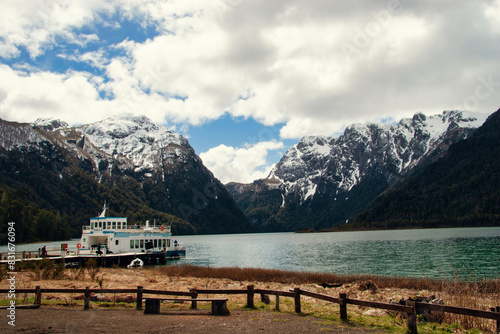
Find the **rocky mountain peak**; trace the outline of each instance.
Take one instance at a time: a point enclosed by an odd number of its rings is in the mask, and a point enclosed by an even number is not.
[[[271,172],[270,177],[276,177],[283,182],[285,193],[298,192],[303,200],[314,195],[321,183],[328,183],[336,186],[338,190],[348,191],[365,177],[374,173],[382,173],[391,182],[409,171],[416,166],[439,146],[448,132],[456,128],[473,129],[479,127],[485,120],[488,115],[461,111],[446,111],[439,115],[427,116],[422,113],[417,113],[410,119],[404,119],[395,125],[371,123],[365,124],[353,124],[347,127],[343,135],[338,137],[310,136],[302,138],[297,145],[293,146],[284,156]]]
[[[47,118],[38,118],[33,124],[33,126],[40,128],[46,131],[52,131],[56,130],[60,128],[65,128],[69,126],[66,122],[59,120],[61,119]]]
[[[113,203],[117,212],[130,215],[134,219],[153,213],[149,218],[162,217],[168,221],[175,221],[174,229],[185,234],[196,233],[237,233],[254,231],[225,188],[203,164],[186,139],[163,126],[156,125],[145,116],[117,116],[87,125],[72,127],[50,120],[39,120],[33,124],[24,124],[0,120],[0,171],[3,183],[12,188],[29,189],[25,193],[30,195],[29,201],[35,201],[67,217],[76,234],[81,233],[81,225],[95,209],[107,200]]]
[[[357,211],[366,207],[367,203],[393,183],[404,178],[416,168],[437,159],[454,143],[471,135],[486,119],[487,115],[462,111],[446,111],[440,114],[429,116],[422,113],[418,113],[395,124],[375,123],[348,125],[343,134],[337,137],[315,136],[304,137],[295,145],[291,147],[271,171],[267,179],[273,179],[272,188],[265,182],[257,181],[247,186],[255,196],[248,196],[242,187],[233,185],[235,198],[246,201],[250,198],[274,198],[270,202],[274,203],[274,214],[268,217],[270,210],[266,205],[265,214],[256,209],[256,203],[246,203],[240,207],[252,208],[252,213],[260,216],[253,218],[256,225],[274,222],[279,211],[281,219],[286,216],[285,212],[309,215],[326,224],[332,224],[344,221]],[[275,190],[280,189],[279,198]],[[304,217],[304,222],[312,219]]]
[[[193,150],[186,139],[179,134],[175,133],[163,126],[160,126],[154,123],[146,116],[126,116],[116,116],[97,122],[79,127],[78,130],[82,132],[97,148],[114,157],[121,157],[128,160],[132,165],[135,172],[158,170],[162,164],[161,162],[166,159],[174,163],[194,154]]]

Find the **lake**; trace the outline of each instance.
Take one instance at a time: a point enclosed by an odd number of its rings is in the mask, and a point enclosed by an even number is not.
[[[219,235],[177,236],[179,243],[187,248],[187,258],[169,262],[169,264],[190,264],[214,267],[246,267],[346,274],[365,274],[438,278],[500,278],[500,226],[487,228],[459,228],[342,232],[314,233],[274,233]],[[18,245],[16,250],[36,250],[45,244],[34,244]],[[76,249],[77,240],[67,241],[71,249]],[[49,247],[57,247],[62,242],[44,243]],[[5,247],[0,247],[0,252],[6,252]]]

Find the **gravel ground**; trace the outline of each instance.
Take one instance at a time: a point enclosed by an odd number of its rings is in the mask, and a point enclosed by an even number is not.
[[[212,316],[205,310],[190,311],[185,310],[179,311],[162,310],[160,315],[147,315],[140,311],[132,309],[106,309],[86,310],[71,308],[61,308],[46,306],[36,309],[16,309],[15,327],[8,325],[7,310],[0,310],[0,333],[7,333],[149,333],[262,333],[267,332],[275,334],[284,333],[313,333],[320,332],[345,333],[385,333],[378,330],[373,330],[347,324],[332,323],[323,319],[307,316],[267,311],[243,310],[231,310],[230,316]]]

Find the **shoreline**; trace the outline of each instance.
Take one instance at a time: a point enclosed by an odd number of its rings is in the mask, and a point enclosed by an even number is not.
[[[183,238],[181,237],[204,236],[229,235],[263,234],[284,233],[326,233],[349,232],[362,232],[385,231],[417,230],[428,230],[451,229],[465,229],[500,228],[500,224],[489,224],[477,226],[475,225],[446,225],[430,227],[422,226],[398,227],[391,228],[369,227],[358,227],[352,226],[352,229],[348,228],[350,224],[343,224],[329,228],[324,228],[317,230],[313,228],[307,228],[299,230],[291,231],[263,232],[252,232],[213,234],[208,233],[206,234],[186,234],[176,235],[172,237]],[[76,244],[80,239],[80,237],[71,237],[73,238],[62,240],[55,240],[35,241],[16,244],[17,248],[31,245],[53,243],[66,243],[73,242]],[[0,244],[0,251],[3,247],[7,247],[7,244]]]
[[[59,269],[56,266],[36,269],[23,269],[18,271],[16,280],[18,289],[39,287],[44,288],[65,288],[82,289],[88,288],[123,289],[134,289],[140,286],[146,289],[177,291],[188,291],[192,289],[243,289],[252,284],[256,288],[283,291],[290,291],[297,287],[313,292],[338,297],[340,293],[346,293],[349,298],[387,303],[391,300],[397,300],[420,296],[434,296],[443,300],[447,305],[487,310],[500,304],[500,280],[465,282],[456,280],[440,281],[425,279],[384,277],[361,275],[341,275],[295,272],[250,268],[210,268],[183,265],[183,266],[149,267],[131,269],[121,268],[87,268]],[[43,293],[44,302],[53,305],[67,305],[77,300],[81,303],[81,296],[74,294],[55,294]],[[492,323],[481,319],[463,320],[459,316],[447,315],[444,322],[477,328],[490,328]],[[387,312],[370,310],[365,308],[352,307],[354,317],[361,317],[363,322],[376,316],[382,319],[390,317]],[[322,317],[325,313],[325,303],[304,298],[306,312]],[[241,295],[230,295],[230,309],[238,309],[244,307],[247,299]],[[8,288],[8,282],[1,280],[0,288]],[[279,306],[286,312],[286,301]]]

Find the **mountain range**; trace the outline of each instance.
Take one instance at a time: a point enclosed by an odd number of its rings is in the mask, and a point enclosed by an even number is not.
[[[336,137],[306,136],[289,149],[267,177],[248,184],[231,183],[224,185],[207,169],[184,137],[152,122],[145,116],[126,116],[114,117],[90,124],[72,127],[60,120],[40,119],[32,123],[18,123],[0,120],[0,232],[5,232],[9,221],[16,221],[17,242],[40,240],[62,240],[80,235],[82,226],[107,203],[111,215],[128,217],[132,224],[154,219],[171,224],[174,234],[238,233],[329,229],[335,227],[342,229],[454,226],[489,225],[498,223],[500,212],[497,202],[499,185],[499,111],[491,115],[485,123],[487,115],[462,111],[447,111],[430,117],[420,113],[394,124],[354,124],[347,127],[342,135]]]
[[[441,114],[432,116],[417,113],[411,118],[403,119],[396,124],[354,124],[347,127],[342,135],[337,137],[311,136],[302,138],[299,143],[289,149],[266,179],[258,180],[250,184],[231,183],[226,186],[253,226],[260,231],[294,231],[304,229],[319,230],[339,225],[353,219],[358,214],[368,209],[375,198],[388,189],[430,163],[445,155],[450,145],[467,138],[485,121],[487,115],[461,111],[446,111]]]
[[[69,230],[72,236],[80,236],[82,225],[87,223],[89,218],[99,213],[106,201],[112,215],[127,216],[132,223],[138,223],[154,219],[173,224],[172,231],[177,234],[237,233],[254,231],[243,214],[225,188],[203,164],[186,139],[164,127],[158,126],[145,117],[120,116],[87,125],[72,127],[59,120],[38,120],[32,124],[0,121],[0,187],[3,202],[0,214],[3,224],[13,219],[24,232],[18,236],[27,240],[39,237],[37,222],[40,215],[52,214],[52,220],[67,222],[65,229]]]
[[[349,226],[341,226],[350,229],[383,229],[401,227],[437,227],[460,226],[498,226],[500,221],[500,109],[489,116],[485,123],[467,139],[452,145],[444,156],[436,161],[431,163],[403,183],[379,196],[370,208],[356,217]]]

